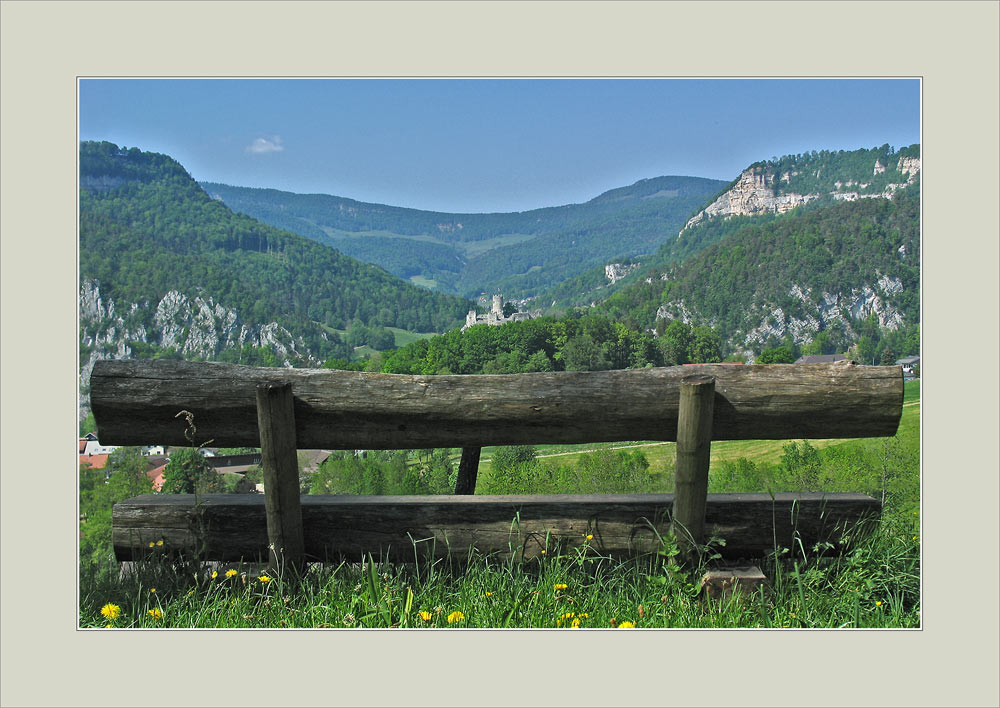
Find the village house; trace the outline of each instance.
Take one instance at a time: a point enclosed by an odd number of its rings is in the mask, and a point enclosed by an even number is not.
[[[101,445],[96,434],[91,432],[80,438],[79,439],[79,454],[82,456],[107,455],[114,451],[119,446],[105,446]]]
[[[893,363],[902,367],[904,373],[904,377],[911,378],[915,378],[915,371],[917,371],[920,363],[920,356],[911,356],[898,359]]]

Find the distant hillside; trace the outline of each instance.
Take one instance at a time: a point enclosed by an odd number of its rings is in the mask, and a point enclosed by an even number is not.
[[[723,242],[741,229],[751,225],[762,227],[804,210],[824,209],[835,204],[863,200],[887,201],[900,191],[919,192],[920,160],[919,144],[897,150],[884,145],[878,148],[849,151],[815,151],[757,162],[695,210],[677,236],[665,239],[654,254],[638,259],[639,267],[634,266],[620,278],[605,277],[605,267],[593,268],[542,292],[538,300],[561,307],[589,304],[606,300],[613,294],[649,278],[659,279],[663,272],[714,244]]]
[[[847,201],[821,200],[783,215],[743,216],[708,222],[686,230],[679,241],[696,240],[709,244],[686,259],[660,269],[645,271],[599,307],[615,317],[657,329],[673,319],[713,327],[730,347],[756,353],[789,339],[797,343],[810,342],[822,332],[835,351],[843,351],[859,337],[865,323],[890,331],[919,324],[920,224],[919,190],[902,188],[889,198]]]
[[[658,177],[607,192],[585,203],[503,214],[450,214],[365,203],[328,195],[303,195],[268,189],[243,188],[207,182],[202,185],[212,197],[222,200],[233,209],[270,224],[332,246],[350,256],[380,265],[395,274],[430,288],[472,296],[499,288],[509,297],[525,297],[612,260],[653,252],[664,240],[677,232],[694,210],[726,183],[722,181],[688,177]]]
[[[308,239],[256,221],[210,198],[178,162],[165,155],[124,149],[110,143],[84,142],[80,147],[81,358],[85,371],[92,360],[104,356],[175,356],[274,364],[321,363],[325,358],[350,356],[350,348],[332,330],[355,324],[423,332],[444,331],[460,325],[472,303],[413,286],[372,265],[359,262]]]

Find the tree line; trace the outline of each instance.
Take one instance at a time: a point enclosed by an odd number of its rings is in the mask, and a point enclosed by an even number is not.
[[[721,361],[724,353],[721,340],[710,328],[674,322],[658,337],[652,332],[630,327],[600,314],[577,308],[561,318],[545,317],[497,326],[480,325],[417,341],[398,349],[381,353],[367,361],[351,362],[341,359],[330,359],[323,365],[328,368],[379,371],[385,373],[423,374],[494,374],[621,369]]]

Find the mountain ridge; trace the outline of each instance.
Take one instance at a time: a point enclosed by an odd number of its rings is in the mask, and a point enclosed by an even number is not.
[[[565,279],[590,266],[654,250],[665,235],[679,228],[693,209],[725,182],[705,178],[665,176],[640,180],[631,185],[605,191],[586,202],[507,213],[462,214],[427,211],[361,202],[331,195],[305,195],[268,189],[235,187],[212,182],[201,183],[209,194],[242,213],[329,245],[353,257],[379,264],[400,277],[470,297],[499,287],[510,296],[530,296],[540,288],[539,283]],[[595,222],[603,224],[599,233],[594,230]]]

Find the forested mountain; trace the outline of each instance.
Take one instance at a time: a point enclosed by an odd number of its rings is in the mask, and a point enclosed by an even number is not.
[[[371,204],[328,195],[303,195],[268,189],[243,188],[207,182],[202,185],[210,195],[225,202],[229,207],[270,224],[332,246],[353,257],[380,265],[396,275],[436,289],[471,296],[499,288],[510,297],[529,297],[561,281],[608,262],[654,251],[664,240],[677,233],[694,210],[726,183],[716,180],[687,177],[659,177],[607,192],[585,203],[512,213],[453,214]]]
[[[460,325],[472,303],[407,284],[378,267],[359,262],[314,241],[259,222],[210,198],[178,162],[165,155],[124,149],[107,142],[83,142],[80,147],[80,188],[81,360],[86,363],[98,356],[177,356],[275,364],[318,363],[332,356],[349,356],[350,350],[332,329],[346,329],[349,325],[390,326],[418,332],[444,331]]]
[[[600,304],[600,309],[612,317],[662,331],[671,319],[713,327],[729,347],[751,354],[784,342],[804,344],[819,340],[820,353],[843,352],[863,335],[891,331],[919,332],[920,196],[915,184],[886,198],[859,198],[853,201],[820,198],[786,213],[711,219],[686,229],[674,243],[666,244],[658,257],[663,260],[676,253],[677,243],[693,242],[704,246],[693,254],[668,266],[644,270],[635,280]]]
[[[618,282],[610,283],[603,276],[603,268],[593,268],[545,290],[539,296],[539,301],[552,302],[561,307],[586,304],[608,298],[612,294],[653,274],[657,276],[672,265],[682,262],[706,247],[724,240],[748,224],[763,225],[795,210],[823,208],[836,203],[870,199],[887,200],[902,189],[919,192],[920,156],[919,144],[897,150],[886,144],[878,148],[849,151],[817,151],[756,162],[694,211],[676,238],[665,238],[655,253],[640,259],[642,268]]]

